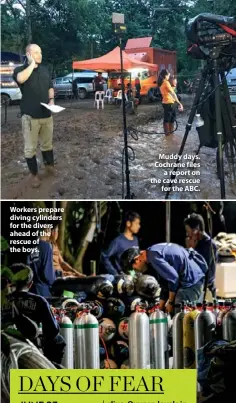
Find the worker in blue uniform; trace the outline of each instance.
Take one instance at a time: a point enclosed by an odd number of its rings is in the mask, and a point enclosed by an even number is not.
[[[139,255],[135,255],[133,250],[126,251],[122,256],[121,260],[124,270],[133,269],[139,272],[151,275],[155,277],[161,286],[160,303],[160,308],[169,312],[173,312],[175,304],[179,304],[183,301],[187,301],[191,302],[199,300],[202,294],[205,275],[208,269],[205,259],[197,252],[193,249],[187,249],[174,243],[160,243],[149,247],[146,251],[141,251]]]
[[[198,214],[193,213],[184,220],[184,222],[186,233],[186,246],[194,248],[195,250],[203,256],[207,263],[208,267],[208,271],[206,275],[206,279],[205,288],[210,290],[214,299],[216,297],[215,274],[216,276],[216,265],[218,257],[216,245],[214,241],[205,231],[205,225],[204,220],[202,216]]]
[[[114,275],[122,274],[122,269],[120,263],[120,258],[123,253],[128,249],[133,248],[138,248],[139,244],[138,239],[135,235],[139,232],[140,226],[140,215],[135,212],[128,212],[125,217],[125,222],[124,220],[125,227],[124,232],[118,236],[112,241],[107,250],[102,252],[101,259],[101,268],[100,272],[102,273]]]
[[[42,348],[45,356],[51,361],[60,364],[62,359],[66,343],[63,338],[59,333],[59,326],[47,301],[44,297],[28,292],[32,285],[34,274],[30,267],[20,263],[21,264],[14,264],[10,269],[13,274],[12,278],[8,281],[8,288],[9,292],[4,304],[2,306],[2,327],[4,328],[15,323],[15,319],[18,324],[23,315],[30,319],[38,326],[42,323]],[[24,331],[28,331],[20,326],[20,330],[24,337]],[[32,340],[36,345],[36,340]],[[16,281],[13,280],[15,275]]]
[[[32,268],[34,275],[32,287],[30,291],[35,294],[40,295],[46,298],[51,296],[51,287],[54,282],[56,278],[54,269],[53,268],[53,253],[51,244],[47,241],[43,239],[39,239],[38,250],[37,252],[34,251],[28,258],[28,265]]]

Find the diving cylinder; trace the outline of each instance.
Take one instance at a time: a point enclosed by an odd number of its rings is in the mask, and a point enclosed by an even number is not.
[[[216,318],[216,322],[218,317],[218,316],[220,312],[219,305],[220,304],[218,304],[216,299],[214,299],[213,302],[213,311],[212,311]]]
[[[115,337],[116,333],[116,326],[114,322],[108,318],[102,318],[99,322],[99,334],[100,338],[104,340],[104,342],[106,342],[110,341]]]
[[[87,309],[75,319],[74,324],[75,346],[75,369],[100,369],[100,357],[99,334],[99,327],[97,319]]]
[[[129,318],[127,317],[123,317],[125,318],[122,318],[118,325],[118,332],[122,339],[123,339],[127,341],[128,341],[129,335],[128,337],[129,325]]]
[[[129,322],[129,350],[130,364],[130,368],[135,369],[150,369],[150,340],[149,319],[147,315],[144,310],[139,307],[137,307],[135,312],[130,315]]]
[[[130,296],[134,293],[135,285],[134,287],[134,282],[132,276],[128,275],[118,275],[120,276],[115,276],[115,279],[113,283],[113,286],[115,286],[115,288],[118,294],[124,294],[128,296]]]
[[[75,368],[74,367],[73,338],[73,326],[72,322],[68,316],[63,315],[60,319],[59,321],[60,331],[61,336],[64,338],[66,345],[65,350],[62,361],[62,365],[66,368],[71,369]]]
[[[223,338],[226,340],[231,341],[229,342],[236,340],[236,304],[234,303],[231,308],[225,315],[223,318]]]
[[[181,304],[181,311],[176,314],[173,319],[172,333],[173,343],[173,369],[183,369],[184,367],[184,361],[183,340],[183,324],[184,316],[188,313],[184,304]]]
[[[198,309],[196,309],[196,305],[194,304],[191,311],[190,311],[184,316],[183,321],[183,339],[184,361],[184,369],[195,369],[196,367],[195,354],[195,344],[194,327],[194,323],[196,318],[200,313]]]
[[[148,275],[142,275],[138,277],[136,281],[135,286],[137,294],[143,297],[148,298],[154,298],[159,288],[159,285],[155,277]]]
[[[153,310],[149,317],[150,331],[150,341],[151,363],[151,369],[165,369],[169,360],[168,359],[168,344],[167,340],[168,332],[168,322],[166,314],[162,311],[156,306]]]
[[[215,334],[216,326],[216,317],[213,312],[209,309],[207,309],[207,305],[205,304],[204,303],[202,312],[196,317],[194,324],[195,349],[196,367],[198,367],[197,362],[197,357],[198,357],[197,353],[198,349],[199,349],[212,340]]]

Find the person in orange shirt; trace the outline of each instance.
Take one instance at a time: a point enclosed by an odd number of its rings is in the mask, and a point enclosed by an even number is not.
[[[174,132],[174,123],[176,119],[175,103],[179,104],[179,111],[183,111],[183,107],[178,98],[173,87],[171,85],[169,81],[170,77],[170,73],[167,69],[163,69],[160,73],[158,80],[158,86],[159,86],[162,97],[162,102],[164,110],[164,120],[163,124],[164,130],[165,135],[168,135]]]

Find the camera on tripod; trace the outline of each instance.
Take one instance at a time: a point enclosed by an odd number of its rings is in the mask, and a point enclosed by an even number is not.
[[[232,175],[233,183],[236,184],[236,120],[234,116],[228,88],[227,84],[226,75],[236,64],[236,18],[215,15],[206,13],[197,16],[186,23],[186,35],[190,43],[187,53],[193,58],[206,60],[206,64],[201,73],[201,77],[199,83],[194,99],[179,152],[177,162],[179,162],[184,149],[187,138],[192,126],[193,121],[196,115],[196,126],[199,138],[199,145],[196,156],[203,146],[217,149],[216,157],[218,178],[220,179],[221,197],[224,200],[226,195],[225,190],[224,155],[225,153]],[[175,178],[175,171],[179,168],[174,168],[171,179]],[[169,196],[169,190],[166,195],[166,200]]]
[[[236,18],[215,15],[207,13],[203,13],[188,21],[186,28],[186,35],[191,44],[188,50],[188,54],[193,57],[199,59],[207,59],[209,58],[213,59],[221,57],[231,57],[236,58]]]

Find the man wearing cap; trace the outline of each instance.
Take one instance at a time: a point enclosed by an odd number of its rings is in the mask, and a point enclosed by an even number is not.
[[[186,249],[176,244],[170,243],[161,243],[152,246],[138,255],[134,255],[134,251],[127,251],[122,255],[121,260],[124,267],[133,269],[139,272],[149,274],[155,277],[160,284],[161,288],[160,303],[160,308],[169,312],[173,312],[174,305],[185,301],[193,302],[198,300],[202,292],[205,275],[208,269],[207,264],[203,257],[198,253],[192,249]]]

